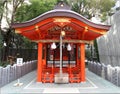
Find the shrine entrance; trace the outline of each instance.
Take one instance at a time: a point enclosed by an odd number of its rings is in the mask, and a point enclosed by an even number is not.
[[[77,82],[79,83],[81,81],[80,72],[81,74],[80,69],[80,63],[76,61],[78,60],[76,59],[80,59],[80,56],[76,54],[80,53],[78,51],[78,49],[77,44],[70,43],[72,44],[66,43],[62,43],[62,62],[60,59],[60,43],[56,42],[58,43],[45,44],[45,48],[43,47],[44,48],[43,53],[45,53],[47,54],[43,56],[43,62],[44,62],[42,66],[43,66],[42,75],[42,82],[44,83],[48,82],[53,83],[53,82],[58,83],[67,83],[72,82],[70,83]],[[65,76],[61,79],[64,81],[60,81],[59,77],[58,77],[61,71],[62,71],[62,76]],[[52,45],[56,45],[55,49],[54,46],[52,49]],[[57,73],[57,77],[56,75]],[[70,47],[72,48],[69,48]]]
[[[65,43],[63,44],[62,53],[63,51],[62,58],[62,67],[68,67],[70,65],[72,68],[74,66],[75,68],[76,64],[76,45],[74,44],[70,45],[72,46],[72,49],[69,51],[67,48],[68,44],[69,45],[71,44]],[[47,44],[47,54],[46,52],[47,56],[47,67],[51,67],[52,66],[56,67],[60,67],[60,63],[59,65],[60,61],[60,44],[58,43],[55,44],[57,45],[56,49],[52,49],[51,46],[51,44]]]
[[[93,42],[96,38],[106,34],[110,27],[111,26],[105,25],[96,24],[92,22],[91,22],[79,14],[75,12],[71,11],[69,6],[62,2],[59,3],[59,4],[55,6],[55,9],[47,12],[43,14],[32,20],[22,23],[16,23],[12,24],[12,26],[15,30],[15,32],[20,34],[32,41],[38,43],[38,59],[37,78],[37,82],[50,83],[77,83],[84,82],[86,81],[85,77],[85,44],[93,44]]]

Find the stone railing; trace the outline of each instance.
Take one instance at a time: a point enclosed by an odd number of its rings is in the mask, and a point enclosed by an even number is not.
[[[37,65],[37,61],[36,60],[32,60],[34,61],[25,62],[21,65],[23,66],[17,66],[17,64],[12,65],[14,66],[9,65],[6,67],[5,68],[1,67],[0,68],[0,87],[1,87],[19,78],[32,71],[36,69]]]
[[[104,65],[103,63],[101,64],[96,62],[88,61],[88,69],[92,72],[96,74],[109,81],[115,85],[120,87],[120,67],[116,66],[117,67],[113,67],[110,65]]]

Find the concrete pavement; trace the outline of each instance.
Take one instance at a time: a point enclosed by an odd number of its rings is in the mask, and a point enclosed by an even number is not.
[[[21,94],[27,93],[31,94],[40,93],[38,94],[45,93],[83,93],[88,94],[92,93],[90,94],[99,93],[120,93],[120,87],[118,87],[98,76],[94,74],[88,70],[86,68],[86,82],[82,83],[63,84],[45,83],[46,84],[36,82],[36,71],[30,72],[30,73],[26,75],[21,78],[20,77],[20,82],[24,83],[23,84],[22,86],[16,87],[14,85],[17,81],[17,80],[12,82],[9,84],[1,88],[1,94],[19,94],[23,93]]]

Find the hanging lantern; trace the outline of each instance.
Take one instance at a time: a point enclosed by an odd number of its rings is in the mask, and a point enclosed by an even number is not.
[[[72,49],[70,44],[68,44],[67,49],[68,51],[72,51],[70,50]]]
[[[52,49],[56,49],[56,44],[53,42],[51,46]]]

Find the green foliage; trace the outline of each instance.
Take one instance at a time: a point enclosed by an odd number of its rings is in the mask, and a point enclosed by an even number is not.
[[[24,4],[20,7],[18,9],[16,15],[16,21],[18,22],[22,22],[30,20],[40,15],[41,14],[42,14],[50,10],[52,10],[55,4],[55,0],[40,0],[42,1],[38,0],[30,0],[31,4],[30,5]]]
[[[101,15],[102,13],[101,17],[102,21],[105,21],[107,19],[107,15],[108,16],[111,9],[111,7],[112,7],[115,5],[115,1],[113,0],[101,0],[101,6],[102,4],[101,9]]]
[[[85,53],[87,61],[88,60],[90,60],[91,54],[90,50],[88,49],[86,49]]]
[[[57,0],[57,4],[58,3],[62,1],[66,3],[67,5],[69,2],[69,0]]]
[[[10,64],[8,63],[10,62],[4,61],[1,62],[0,60],[0,66],[5,67]]]
[[[23,42],[22,47],[24,47],[26,49],[31,49],[35,48],[36,43],[32,42],[28,39],[24,37],[22,37]]]
[[[1,49],[3,44],[2,43],[2,39],[3,41],[1,34],[0,35],[0,51]]]
[[[3,2],[4,1],[0,0],[0,16],[1,18],[1,14],[3,13]]]
[[[109,15],[105,12],[103,12],[100,18],[101,18],[102,23],[103,22],[107,19],[107,15]]]
[[[94,15],[97,13],[101,14],[101,16],[100,16],[103,21],[105,20],[108,12],[110,11],[111,7],[113,7],[115,5],[115,1],[113,0],[40,0],[42,1],[38,0],[30,0],[31,4],[30,5],[26,4],[24,4],[20,7],[18,9],[16,14],[16,18],[15,21],[20,22],[24,22],[32,19],[52,9],[53,9],[54,5],[59,2],[62,1],[63,1],[72,6],[72,10],[77,12],[89,19]],[[71,4],[72,3],[74,4]]]
[[[93,16],[95,15],[97,14],[95,13],[100,14],[102,20],[105,20],[108,13],[115,4],[115,0],[77,0],[77,2],[73,2],[72,9],[72,10],[77,12],[89,19]]]
[[[15,37],[14,45],[15,43],[16,48],[21,49],[34,49],[36,45],[36,43],[32,42],[28,39],[25,37],[18,34],[14,34],[14,39]],[[14,48],[13,46],[12,48]]]
[[[94,2],[92,4],[90,0],[77,0],[77,2],[73,3],[72,8],[73,11],[77,12],[82,15],[89,19],[92,17],[92,11],[91,13],[92,8],[93,7],[91,7]]]
[[[97,40],[94,40],[94,46],[96,53],[97,61],[100,62],[99,55],[98,47],[97,42]]]
[[[100,0],[101,10],[100,8],[101,12],[105,12],[110,11],[111,7],[113,7],[115,4],[115,0]]]

